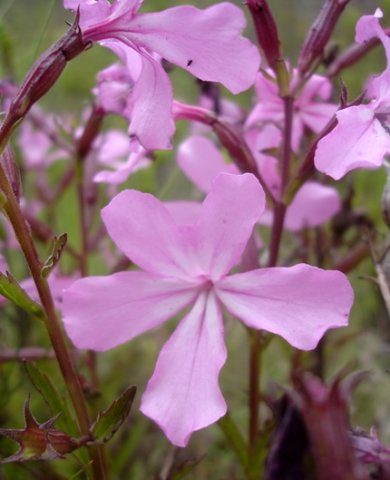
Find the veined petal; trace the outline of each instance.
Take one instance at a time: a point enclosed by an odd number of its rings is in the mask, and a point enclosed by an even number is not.
[[[105,351],[125,342],[159,325],[173,316],[190,303],[196,297],[196,290],[179,281],[162,278],[142,272],[120,272],[110,276],[92,277],[83,278],[73,283],[63,294],[63,320],[67,334],[78,348]]]
[[[249,88],[254,82],[259,67],[260,59],[257,49],[250,41],[239,35],[247,23],[242,11],[232,4],[224,2],[203,10],[190,6],[178,6],[156,13],[138,14],[132,21],[122,27],[122,33],[133,42],[157,53],[169,61],[180,66],[202,80],[220,82],[234,93],[238,93]]]
[[[192,136],[186,140],[180,145],[178,150],[177,161],[180,167],[192,182],[202,191],[206,193],[210,190],[213,181],[218,174],[223,172],[230,173],[234,173],[238,174],[239,172],[236,166],[232,164],[227,164],[224,160],[220,152],[213,143],[207,138],[199,136]]]
[[[152,377],[149,381],[141,402],[141,411],[157,423],[171,442],[175,445],[182,447],[186,446],[192,433],[215,422],[226,413],[227,408],[218,383],[219,373],[226,360],[226,349],[223,336],[223,324],[220,308],[213,293],[201,293],[191,312],[181,322],[161,351]]]
[[[349,312],[353,302],[353,291],[345,275],[337,271],[327,271],[304,264],[300,264],[292,267],[280,267],[260,269],[249,272],[233,275],[220,280],[216,286],[216,295],[231,313],[241,319],[247,326],[257,329],[263,329],[281,336],[294,347],[305,350],[313,349],[324,334],[329,329],[347,325]]]
[[[255,225],[265,207],[265,196],[263,190],[258,181],[252,174],[237,175],[222,173],[214,180],[211,190],[204,201],[197,225],[197,262],[205,274],[210,274],[212,278],[216,279],[225,274],[238,262]]]
[[[167,75],[159,62],[145,53],[142,57],[142,69],[140,75],[135,83],[133,93],[133,106],[130,119],[129,132],[130,136],[136,136],[144,148],[149,150],[156,149],[167,149],[171,148],[171,138],[175,130],[175,126],[172,116],[172,102],[173,96],[171,83]]]
[[[331,132],[319,141],[317,149],[315,153],[315,165],[318,170],[329,175],[336,180],[338,180],[351,170],[358,168],[378,168],[382,163],[384,155],[390,151],[390,136],[375,117],[373,109],[368,106],[361,105],[346,108],[337,112],[337,116],[338,124]]]
[[[119,248],[137,265],[148,272],[167,277],[169,276],[188,279],[192,277],[194,268],[189,250],[190,246],[187,237],[182,233],[174,220],[162,203],[152,195],[134,190],[123,190],[102,211],[101,215],[110,236]]]

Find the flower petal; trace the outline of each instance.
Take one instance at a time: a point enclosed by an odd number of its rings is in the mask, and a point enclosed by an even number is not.
[[[315,153],[315,165],[318,170],[329,175],[336,180],[338,180],[351,170],[358,168],[377,168],[382,164],[383,156],[390,151],[390,137],[388,133],[381,125],[379,121],[375,118],[373,109],[368,106],[361,105],[346,108],[337,112],[337,116],[338,124],[331,132],[319,141],[317,149]]]
[[[263,190],[255,176],[251,174],[236,175],[221,173],[214,181],[210,192],[204,201],[197,225],[197,248],[198,262],[204,272],[215,279],[227,273],[239,260],[255,225],[265,207],[265,196]]]
[[[337,271],[327,271],[303,264],[285,268],[281,267],[260,269],[249,272],[234,275],[223,279],[216,285],[216,294],[230,312],[239,318],[250,328],[263,329],[281,336],[295,347],[305,350],[313,349],[324,334],[329,329],[347,325],[349,312],[353,301],[353,291],[345,275]]]
[[[303,123],[307,125],[313,132],[319,133],[326,125],[332,117],[336,112],[338,107],[334,104],[328,103],[313,103],[306,106],[305,109],[300,112]]]
[[[178,6],[156,13],[138,14],[132,21],[122,27],[122,31],[129,30],[125,34],[132,42],[157,53],[169,61],[180,66],[202,80],[220,82],[232,92],[237,93],[247,89],[254,83],[260,62],[259,54],[256,47],[248,40],[239,35],[246,24],[245,17],[240,9],[230,3],[224,2],[203,10],[190,6]]]
[[[321,75],[313,74],[304,86],[297,100],[297,104],[301,107],[306,108],[306,106],[312,104],[316,98],[322,100],[326,100],[330,97],[332,89],[332,84],[329,79]],[[317,105],[321,105],[318,102]]]
[[[135,263],[144,270],[163,276],[170,276],[184,278],[189,278],[193,269],[188,253],[188,246],[186,239],[169,213],[161,202],[152,195],[134,190],[126,190],[119,193],[102,211],[102,217],[109,234],[118,247]]]
[[[192,182],[202,191],[206,193],[210,190],[212,182],[218,174],[223,172],[230,173],[240,173],[235,165],[226,163],[223,158],[221,153],[211,141],[205,137],[193,136],[186,140],[180,145],[178,150],[177,161],[180,167]]]
[[[215,422],[226,413],[227,408],[218,383],[219,373],[226,360],[226,349],[223,336],[223,324],[220,308],[213,293],[201,294],[191,311],[181,322],[161,351],[152,377],[142,398],[141,411],[157,423],[171,442],[175,445],[182,447],[186,446],[192,433]]]
[[[192,201],[168,201],[163,203],[165,207],[172,216],[177,224],[182,225],[194,225],[198,220],[202,205],[200,202]]]
[[[144,148],[149,150],[156,149],[167,149],[171,148],[171,138],[175,130],[175,125],[172,118],[172,102],[173,96],[171,83],[167,75],[159,62],[147,54],[142,55],[142,68],[141,73],[135,84],[133,92],[133,108],[131,114],[129,129],[129,134],[136,136]]]
[[[330,219],[340,209],[341,203],[337,190],[331,187],[322,185],[316,182],[306,182],[298,192],[291,204],[287,209],[285,221],[285,227],[291,231],[298,231],[304,228],[318,226]]]
[[[130,340],[136,336],[159,325],[173,316],[192,301],[196,294],[195,290],[178,281],[158,277],[142,272],[121,272],[108,276],[83,278],[73,283],[63,294],[63,320],[67,334],[78,348],[105,351]]]
[[[86,39],[94,36],[89,31],[96,33],[106,28],[115,22],[125,23],[129,21],[136,13],[143,1],[144,0],[114,0],[111,2],[108,0],[63,0],[64,8],[75,11],[79,10],[80,14],[80,26]]]
[[[260,72],[257,76],[255,85],[258,101],[256,105],[249,115],[246,122],[246,126],[250,127],[256,124],[259,124],[267,122],[273,122],[280,123],[283,119],[283,101],[278,94],[278,88],[276,82],[267,77]]]

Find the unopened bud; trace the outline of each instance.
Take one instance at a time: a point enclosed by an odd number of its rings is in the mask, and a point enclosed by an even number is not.
[[[45,94],[49,91],[61,74],[68,62],[86,49],[89,44],[84,41],[78,24],[78,17],[77,15],[75,21],[67,33],[61,38],[36,61],[29,72],[15,97],[12,102],[4,123],[10,129],[21,119],[23,118],[32,106],[35,103]]]
[[[298,60],[298,70],[302,76],[307,72],[315,60],[322,56],[325,47],[336,25],[339,18],[347,4],[351,0],[325,0],[325,1],[318,16],[313,23],[306,38]]]
[[[25,427],[22,429],[0,429],[0,434],[13,440],[19,444],[19,450],[14,454],[9,457],[0,460],[0,464],[15,462],[22,462],[30,460],[48,460],[62,458],[64,454],[70,453],[75,450],[85,445],[89,438],[72,439],[67,433],[58,430],[53,427],[58,415],[41,424],[36,421],[30,410],[29,397],[25,403],[24,413],[25,421]]]
[[[216,120],[211,126],[218,137],[221,143],[227,150],[238,167],[243,172],[249,172],[258,175],[258,170],[254,158],[241,134],[233,127]]]
[[[15,159],[13,151],[10,145],[8,144],[0,156],[0,163],[5,172],[9,182],[16,197],[19,201],[22,193],[22,184],[21,180],[20,171]]]
[[[257,39],[259,44],[262,49],[270,67],[276,72],[277,68],[277,64],[283,57],[276,23],[266,0],[247,0],[246,4],[252,16],[255,28]]]
[[[341,71],[357,62],[368,53],[372,49],[380,44],[379,38],[373,37],[366,42],[359,44],[354,44],[348,48],[334,59],[330,64],[326,73],[328,77],[334,77],[340,73]],[[389,30],[387,30],[385,34],[389,35]]]

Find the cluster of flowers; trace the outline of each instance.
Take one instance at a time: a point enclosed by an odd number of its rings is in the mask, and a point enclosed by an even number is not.
[[[283,145],[284,107],[272,69],[259,70],[260,60],[257,48],[240,34],[245,26],[245,17],[239,8],[229,3],[221,3],[202,10],[191,6],[180,6],[157,13],[139,13],[142,0],[64,0],[64,7],[78,13],[80,28],[84,42],[97,42],[118,55],[118,62],[97,74],[94,113],[120,115],[129,121],[128,134],[118,130],[109,130],[98,135],[90,152],[89,181],[109,184],[112,200],[102,211],[102,218],[108,234],[118,247],[138,269],[105,276],[80,278],[64,290],[61,308],[66,332],[78,348],[106,351],[160,325],[184,310],[183,318],[160,352],[154,372],[142,397],[141,411],[159,425],[173,444],[185,447],[192,433],[215,422],[226,413],[227,407],[218,383],[219,373],[227,358],[222,315],[225,309],[250,328],[267,331],[281,336],[294,347],[305,350],[313,349],[328,329],[346,326],[353,299],[352,289],[344,274],[303,264],[287,267],[258,267],[258,248],[262,243],[255,225],[272,225],[274,213],[265,195],[277,202],[283,201],[283,182],[278,161],[272,154]],[[368,103],[340,108],[330,102],[331,85],[328,79],[319,75],[311,75],[296,94],[291,136],[291,152],[298,153],[311,133],[320,134],[335,115],[338,124],[318,142],[314,160],[316,168],[337,180],[353,169],[379,167],[390,147],[387,117],[390,71],[388,66],[384,72],[370,81],[366,93]],[[179,145],[176,157],[182,171],[206,197],[202,203],[191,201],[162,202],[152,195],[133,190],[117,192],[120,185],[137,169],[150,167],[152,150],[170,149],[177,119],[196,117],[217,118],[233,132],[239,132],[255,163],[255,173],[240,174],[238,167],[225,161],[210,126],[193,127],[192,135]],[[336,188],[309,180],[301,186],[286,211],[284,227],[292,232],[323,224],[339,211],[341,203]],[[19,143],[27,168],[36,170],[43,185],[45,181],[44,171],[48,165],[68,155],[66,142],[52,143],[55,120],[43,116],[35,106],[21,128]],[[178,66],[204,82],[219,82],[235,95],[255,85],[257,100],[248,116],[232,101],[219,98],[217,108],[207,93],[200,98],[199,106],[185,105],[174,100],[172,85],[163,65],[162,59]],[[356,42],[363,43],[377,36],[383,44],[389,62],[390,42],[379,23],[380,11],[374,15],[361,17],[356,28]],[[301,79],[298,71],[291,68],[289,86],[292,92]],[[60,291],[66,286],[57,276],[52,276],[53,290]],[[246,261],[249,249],[257,250],[251,262]],[[75,131],[72,138],[79,138],[81,132]]]

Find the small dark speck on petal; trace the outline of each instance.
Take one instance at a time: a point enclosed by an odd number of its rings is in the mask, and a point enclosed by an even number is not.
[[[191,66],[193,62],[193,60],[191,59],[187,61],[187,67]]]

